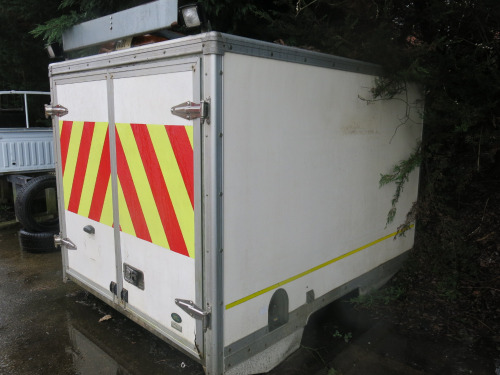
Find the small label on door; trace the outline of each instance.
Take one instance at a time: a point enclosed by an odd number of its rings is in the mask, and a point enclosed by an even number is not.
[[[182,332],[182,326],[179,324],[173,321],[171,321],[171,327],[179,331],[180,332]]]

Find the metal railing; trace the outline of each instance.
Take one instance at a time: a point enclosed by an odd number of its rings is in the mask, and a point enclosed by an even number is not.
[[[28,107],[27,95],[49,95],[50,97],[50,92],[36,91],[21,91],[11,90],[9,91],[0,91],[0,95],[11,95],[9,94],[18,95],[23,95],[24,101],[24,108],[26,124],[26,128],[29,128]]]

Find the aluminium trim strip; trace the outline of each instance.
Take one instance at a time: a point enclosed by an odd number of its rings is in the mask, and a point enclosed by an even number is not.
[[[167,339],[169,344],[173,344],[186,354],[198,362],[200,362],[200,356],[196,349],[195,344],[165,327],[166,326],[149,316],[138,309],[128,304],[127,304],[125,308],[119,306],[130,315],[132,315],[136,317],[134,321],[140,320],[141,325],[150,331],[154,330],[155,334]]]
[[[204,296],[205,300],[204,309],[211,307],[210,327],[205,334],[206,371],[207,375],[218,375],[223,373],[223,332],[224,326],[223,286],[223,180],[223,95],[222,74],[223,66],[222,55],[209,55],[203,57],[204,91],[206,99],[211,98],[211,123],[203,122],[203,166],[204,226],[203,240],[204,244]]]
[[[375,64],[319,52],[288,46],[281,45],[237,36],[214,32],[203,35],[203,54],[215,54],[234,53],[266,58],[288,62],[296,63],[359,73],[374,75],[381,75],[382,71],[381,67]]]
[[[202,240],[203,236],[202,203],[202,149],[201,145],[202,141],[202,125],[200,119],[193,120],[193,167],[194,173],[193,177],[194,183],[194,201],[195,255],[195,302],[197,306],[203,306],[204,297],[203,284],[203,247]],[[192,64],[193,84],[193,99],[198,97],[201,101],[203,91],[202,74],[202,58],[198,56],[193,64],[189,58],[189,64]],[[203,359],[205,358],[205,344],[203,328],[203,322],[196,319],[196,327],[195,344]]]
[[[60,232],[63,236],[67,236],[66,226],[64,198],[62,170],[58,155],[61,155],[60,134],[60,125],[58,116],[52,116],[52,123],[54,151],[54,161],[56,177],[57,202],[58,204],[58,216],[60,227]],[[67,273],[69,269],[68,249],[61,247],[63,280],[67,281]],[[50,77],[51,95],[51,103],[57,103],[58,98],[57,95],[56,83],[52,77]]]
[[[68,73],[66,74],[57,76],[55,84],[59,85],[95,81],[100,81],[107,78],[108,74],[112,74],[113,78],[119,78],[140,76],[187,71],[194,69],[198,61],[198,58],[183,58],[173,61],[169,60],[157,62],[145,63],[138,66],[132,65],[119,66],[112,69],[101,69],[89,71]]]
[[[120,221],[118,203],[118,186],[117,167],[116,144],[115,106],[114,83],[112,75],[108,74],[106,77],[108,120],[109,149],[110,157],[110,170],[113,216],[113,229],[115,261],[115,273],[117,289],[117,293],[114,297],[118,303],[126,304],[121,299],[121,294],[123,289],[122,264],[120,225]]]
[[[97,292],[97,294],[101,300],[107,303],[113,303],[113,298],[114,296],[109,289],[106,289],[100,285],[89,279],[77,271],[69,267],[66,272],[68,279],[77,282],[79,285],[84,287],[84,288],[93,292]]]
[[[373,246],[387,239],[398,235],[399,234],[404,232],[406,230],[399,230],[395,232],[387,235],[362,246],[341,255],[328,261],[323,263],[303,272],[272,285],[226,305],[224,309],[228,310],[232,308],[250,300],[268,292],[278,288],[289,283],[305,276],[354,254]],[[411,228],[415,227],[413,223],[410,227]]]
[[[148,62],[167,58],[170,59],[178,57],[184,57],[188,55],[196,55],[202,52],[202,45],[200,35],[193,37],[187,37],[133,48],[80,58],[52,64],[49,67],[51,74],[55,75],[109,68],[132,63],[134,67],[141,63]]]

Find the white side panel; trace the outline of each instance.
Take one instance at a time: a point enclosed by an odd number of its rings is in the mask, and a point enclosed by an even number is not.
[[[170,108],[173,106],[193,98],[193,71],[185,71],[173,73],[161,74],[138,77],[121,78],[114,80],[116,120],[117,123],[126,122],[130,123],[192,125],[192,121],[188,120],[172,115]]]
[[[368,103],[359,98],[370,98],[370,88],[374,86],[374,76],[232,54],[227,53],[224,57],[224,303],[226,307],[224,321],[224,346],[228,345],[267,325],[267,313],[270,299],[277,287],[264,293],[258,293],[280,282],[287,281],[282,287],[288,292],[290,312],[305,303],[307,291],[312,289],[318,297],[409,249],[413,243],[413,230],[397,242],[389,238],[373,243],[396,231],[417,196],[417,172],[411,176],[398,205],[398,213],[393,224],[386,227],[386,220],[395,186],[379,187],[380,174],[389,172],[393,165],[411,154],[421,133],[420,118],[414,108],[411,120],[400,126],[407,109],[403,102],[397,100]],[[302,273],[366,245],[371,245],[312,273]],[[413,103],[416,98],[410,95],[409,102]]]
[[[177,131],[184,136],[189,133],[193,142],[193,121],[185,120],[171,114],[170,108],[183,102],[195,100],[194,95],[193,71],[189,70],[154,75],[122,76],[115,74],[114,87],[115,119],[118,137],[117,148],[120,224],[122,230],[120,234],[122,262],[142,271],[144,275],[144,286],[143,290],[123,279],[123,285],[128,291],[128,308],[138,312],[148,320],[152,319],[164,329],[181,338],[179,343],[195,353],[196,320],[178,307],[175,303],[176,298],[195,301],[194,212],[181,171],[175,162],[182,163],[174,150],[176,140],[172,133]],[[128,166],[134,190],[137,194],[137,206],[133,202],[121,165]],[[184,242],[188,250],[175,249],[175,236],[183,237],[177,239]],[[189,173],[193,174],[192,160],[194,151],[187,141],[191,165]],[[171,317],[172,312],[182,317],[182,323],[174,323]],[[139,229],[140,211],[143,215],[145,228]],[[123,145],[125,160],[120,154],[118,143]],[[172,209],[168,208],[166,201],[172,202]],[[171,229],[178,223],[180,231]],[[137,74],[145,74],[139,70]]]
[[[58,185],[64,187],[64,191],[59,190],[60,199],[65,202],[63,236],[68,238],[76,244],[77,250],[64,250],[66,254],[68,272],[74,275],[74,271],[88,279],[81,281],[93,283],[101,288],[101,293],[106,293],[110,299],[112,294],[108,293],[110,282],[116,279],[115,256],[115,248],[113,234],[111,209],[108,203],[107,217],[106,224],[88,218],[89,209],[94,187],[86,182],[80,189],[79,193],[73,192],[75,180],[85,175],[92,174],[96,178],[98,166],[102,153],[102,148],[89,150],[90,156],[87,168],[81,163],[85,156],[79,156],[79,150],[85,146],[82,140],[82,125],[74,125],[75,123],[92,122],[99,122],[96,128],[103,129],[98,132],[102,139],[107,127],[108,115],[106,79],[83,82],[77,82],[55,85],[58,102],[68,109],[68,113],[60,120],[68,123],[67,127],[72,127],[71,136],[66,143],[68,151],[64,173],[64,183]],[[77,195],[81,194],[77,204],[68,211],[69,201],[73,194]],[[95,235],[84,232],[83,228],[89,225],[95,228]],[[63,166],[58,156],[59,163],[58,168]],[[87,174],[91,168],[94,173]],[[112,194],[108,190],[108,197]]]
[[[108,122],[108,116],[107,95],[106,86],[106,79],[94,81],[63,84],[56,84],[57,96],[59,103],[68,109],[68,114],[60,119],[64,121],[85,121]]]

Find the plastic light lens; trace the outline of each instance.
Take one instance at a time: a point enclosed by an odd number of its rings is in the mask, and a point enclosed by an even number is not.
[[[196,6],[191,6],[193,7],[187,7],[183,9],[182,8],[182,13],[185,24],[188,28],[200,26],[201,24],[200,17],[199,19],[198,11]]]

